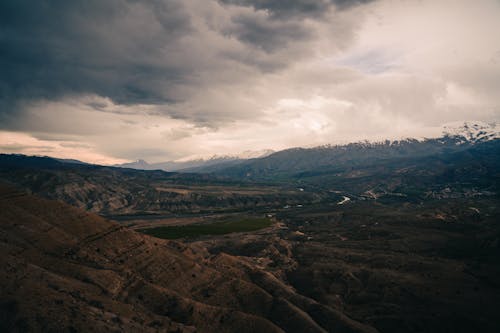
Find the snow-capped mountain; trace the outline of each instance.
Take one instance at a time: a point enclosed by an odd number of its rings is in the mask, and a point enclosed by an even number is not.
[[[295,175],[302,177],[313,175],[335,174],[345,170],[361,165],[379,166],[383,163],[387,163],[386,167],[402,166],[409,160],[423,160],[432,156],[443,156],[454,153],[459,153],[468,149],[473,149],[477,146],[491,143],[494,147],[500,137],[500,126],[496,123],[471,122],[448,124],[442,128],[442,134],[432,138],[411,138],[395,140],[373,141],[363,141],[340,145],[329,145],[310,148],[293,148],[280,151],[263,158],[247,160],[237,165],[218,170],[219,174],[228,176],[262,180],[288,177]]]
[[[443,136],[452,138],[459,139],[458,143],[473,142],[471,143],[489,141],[495,139],[500,139],[500,123],[492,122],[494,123],[487,123],[478,121],[470,122],[461,122],[449,123],[443,126]]]
[[[269,149],[263,149],[265,150],[261,150],[255,151],[247,150],[237,155],[238,158],[243,159],[261,158],[266,157],[274,153],[276,151]]]
[[[209,155],[192,155],[173,161],[174,162],[181,163],[197,161],[203,161],[224,160],[247,159],[258,158],[262,158],[267,156],[275,152],[275,150],[265,149],[263,150],[247,150],[240,153],[220,155],[221,154]]]
[[[233,165],[245,160],[256,158],[262,158],[268,156],[275,151],[267,149],[266,150],[252,151],[248,150],[238,154],[226,155],[193,155],[180,159],[157,163],[149,163],[141,159],[133,162],[116,165],[115,166],[120,167],[145,170],[159,170],[157,169],[168,171],[190,171],[200,169],[198,168],[212,167],[216,165],[226,166]]]
[[[235,170],[250,166],[262,164],[262,170],[267,170],[271,164],[276,169],[288,170],[292,164],[299,170],[307,170],[322,166],[328,166],[337,163],[356,163],[370,159],[392,158],[396,156],[423,156],[440,151],[446,147],[460,147],[467,144],[472,145],[500,138],[500,124],[496,122],[490,123],[477,121],[447,123],[441,129],[442,134],[432,138],[410,138],[394,140],[372,141],[363,141],[345,144],[329,145],[307,148],[292,148],[277,152],[272,150],[244,151],[238,154],[218,155],[193,155],[177,160],[151,164],[142,160],[117,166],[122,167],[149,170],[159,169],[167,171],[200,172],[223,172],[228,168]],[[249,172],[245,173],[253,174],[255,170]]]

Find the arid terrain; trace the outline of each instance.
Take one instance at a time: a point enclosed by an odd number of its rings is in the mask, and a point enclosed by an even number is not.
[[[0,159],[0,217],[2,257],[1,286],[1,330],[9,332],[54,331],[81,332],[91,331],[233,332],[499,332],[498,309],[500,305],[500,265],[499,140],[467,147],[443,148],[431,155],[377,159],[361,162],[349,161],[312,170],[292,171],[273,182],[264,180],[278,170],[264,159],[252,162],[252,168],[266,162],[262,172],[271,174],[258,179],[231,178],[216,174],[190,174],[137,170],[61,162],[50,158],[3,154]],[[354,150],[403,149],[398,147],[355,147]],[[310,156],[303,162],[310,166]]]
[[[2,252],[1,291],[2,331],[88,331],[91,326],[93,331],[236,332],[320,332],[338,330],[349,332],[377,332],[373,328],[350,319],[341,312],[298,293],[279,278],[248,258],[229,255],[225,253],[211,254],[203,247],[153,238],[130,230],[118,224],[62,203],[34,197],[2,184],[0,195],[2,236],[1,241]]]
[[[213,331],[360,332],[423,332],[495,332],[498,328],[497,307],[500,296],[500,279],[498,208],[495,200],[467,201],[450,200],[444,205],[406,205],[397,209],[388,205],[359,202],[337,205],[288,208],[275,211],[272,226],[255,232],[200,236],[180,242],[155,238],[135,232],[122,225],[61,203],[30,196],[10,186],[2,185],[1,203],[2,247],[2,331],[45,331],[61,329],[68,331],[86,331],[90,324],[97,331]]]

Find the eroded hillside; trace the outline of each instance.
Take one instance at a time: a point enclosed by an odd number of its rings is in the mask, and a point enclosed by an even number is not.
[[[210,254],[201,247],[153,238],[127,229],[118,224],[62,203],[38,198],[2,184],[0,188],[1,258],[1,293],[2,331],[87,331],[89,327],[101,332],[115,331],[216,332],[321,332],[330,331],[353,332],[377,332],[372,328],[352,320],[339,311],[296,293],[292,288],[274,275],[249,261],[223,253]]]
[[[233,181],[218,177],[205,175],[169,173],[162,171],[147,171],[88,165],[62,163],[54,159],[45,157],[31,157],[19,155],[0,155],[0,178],[18,185],[32,192],[50,199],[61,200],[74,206],[102,215],[157,214],[187,214],[209,212],[223,212],[245,210],[266,207],[275,207],[321,200],[321,194],[300,192],[296,187],[275,186],[267,184],[255,184]]]

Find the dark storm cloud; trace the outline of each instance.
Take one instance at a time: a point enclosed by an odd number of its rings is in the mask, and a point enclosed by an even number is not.
[[[165,92],[169,84],[180,82],[187,69],[175,66],[168,61],[165,52],[179,38],[190,31],[190,18],[178,2],[108,0],[67,1],[63,0],[39,1],[7,0],[0,3],[0,96],[4,105],[28,99],[55,99],[64,95],[93,93],[111,98],[118,103],[130,104],[137,103],[156,103],[172,99]]]
[[[77,1],[55,0],[39,1],[17,0],[0,0],[0,116],[5,126],[8,113],[37,100],[58,100],[69,96],[94,95],[110,98],[114,103],[126,105],[143,104],[167,104],[188,101],[193,91],[199,91],[209,83],[212,87],[218,84],[219,69],[227,66],[229,60],[233,67],[232,81],[239,82],[236,65],[250,66],[261,72],[285,68],[297,53],[290,52],[285,56],[273,57],[270,53],[288,46],[292,42],[311,38],[312,34],[297,20],[278,20],[262,13],[250,12],[229,12],[230,18],[216,30],[200,23],[200,15],[214,10],[211,2],[194,2],[178,0],[151,0],[145,1],[123,0],[93,0]],[[312,10],[304,3],[292,2],[291,8],[308,12]],[[243,43],[247,49],[243,49],[234,43],[220,42],[228,37]],[[277,11],[280,5],[271,3],[267,4]],[[174,117],[183,110],[169,111]],[[216,73],[203,78],[199,73]],[[189,112],[179,117],[192,118]],[[193,22],[194,18],[198,20],[197,26]]]
[[[301,17],[308,16],[320,16],[334,6],[338,9],[344,9],[361,4],[370,2],[374,0],[294,0],[290,1],[276,0],[220,0],[222,3],[235,5],[252,7],[258,10],[267,10],[275,16],[280,18],[295,16]]]
[[[306,39],[311,37],[312,33],[299,22],[287,22],[270,20],[264,16],[253,15],[249,14],[244,14],[233,18],[234,27],[229,32],[245,43],[249,43],[254,46],[262,49],[267,52],[272,52],[275,50],[285,47],[289,42]]]
[[[318,14],[328,12],[329,8],[350,6],[365,1],[236,1],[224,0],[238,5],[221,5],[220,0],[76,0],[72,1],[62,0],[31,1],[27,0],[2,0],[0,6],[0,129],[23,130],[34,124],[38,132],[44,132],[41,127],[60,120],[29,121],[27,113],[48,115],[47,108],[59,105],[64,115],[74,113],[75,105],[107,113],[126,114],[143,112],[187,121],[197,125],[215,128],[230,121],[259,117],[252,96],[244,96],[246,91],[269,74],[275,74],[310,56],[314,49],[312,45],[323,33],[320,26],[330,23]],[[347,15],[347,19],[335,21],[334,27],[328,27],[328,45],[324,44],[325,49],[348,43],[352,38],[353,23],[359,17]],[[146,111],[139,111],[142,104],[152,106]]]

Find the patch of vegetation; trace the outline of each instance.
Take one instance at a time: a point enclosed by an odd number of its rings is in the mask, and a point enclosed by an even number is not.
[[[159,227],[139,230],[142,232],[155,237],[167,239],[175,239],[189,237],[195,237],[203,235],[220,235],[237,232],[244,232],[255,231],[267,227],[271,225],[271,221],[266,218],[243,218],[241,219],[234,219],[211,223],[209,224],[201,224],[181,226]]]

